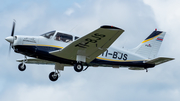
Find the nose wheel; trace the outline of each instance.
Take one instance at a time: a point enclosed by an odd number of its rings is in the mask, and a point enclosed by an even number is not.
[[[25,62],[27,62],[27,57],[25,55],[25,59],[22,61],[23,62],[18,65],[18,69],[21,71],[24,71],[26,68]]]
[[[20,71],[24,71],[26,69],[26,65],[24,63],[20,63],[18,66],[18,68]]]

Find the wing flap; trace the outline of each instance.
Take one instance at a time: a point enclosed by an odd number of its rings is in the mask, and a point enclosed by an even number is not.
[[[88,64],[90,62],[102,53],[118,38],[118,37],[125,31],[121,29],[116,27],[107,26],[103,26],[98,29],[88,34],[81,38],[80,38],[69,45],[61,50],[52,52],[50,52],[50,54],[63,58],[71,60],[77,60],[77,57],[85,57],[81,60],[85,60]]]
[[[132,70],[145,70],[145,68],[139,67],[130,67],[127,69]]]
[[[59,63],[46,60],[40,59],[29,57],[28,57],[25,63],[30,64],[37,64],[50,65],[55,65],[55,68],[58,68],[60,70],[64,70],[64,66],[72,66],[68,64],[61,64]],[[19,62],[23,62],[24,59],[18,59],[15,61]]]
[[[159,58],[156,58],[146,62],[146,63],[150,64],[154,64],[157,65],[170,61],[175,59],[173,58],[161,57],[157,57]]]
[[[26,63],[33,64],[50,64],[54,65],[56,63],[51,61],[45,60],[34,58],[28,58],[26,61]],[[15,61],[19,62],[23,62],[24,59],[18,59]]]

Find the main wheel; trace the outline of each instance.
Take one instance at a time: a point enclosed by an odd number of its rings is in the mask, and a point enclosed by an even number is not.
[[[83,69],[83,65],[81,63],[78,63],[74,64],[74,70],[77,72],[81,72]]]
[[[24,71],[26,69],[26,65],[24,64],[23,66],[23,63],[21,63],[18,65],[18,68],[20,71]]]
[[[49,79],[52,81],[56,81],[58,78],[58,74],[55,72],[51,72],[49,75]]]

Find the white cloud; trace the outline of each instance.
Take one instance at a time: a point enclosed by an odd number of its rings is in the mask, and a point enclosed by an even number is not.
[[[79,8],[82,8],[80,4],[78,3],[74,3],[75,6]]]
[[[180,1],[178,0],[164,0],[166,1],[158,0],[144,0],[145,3],[151,7],[154,13],[155,17],[155,19],[160,29],[166,32],[167,32],[163,45],[162,50],[161,50],[163,53],[176,58],[175,62],[173,63],[177,65],[173,65],[175,66],[179,66],[178,61],[180,60],[179,57],[180,54],[178,50],[180,50],[180,48],[178,47],[177,47],[180,42],[179,38],[180,28],[179,30],[180,22],[180,10],[179,5]],[[163,51],[163,49],[166,49],[166,51]],[[175,63],[176,62],[178,63]]]
[[[168,29],[168,30],[172,29],[172,28],[177,30],[177,25],[179,25],[180,23],[179,16],[180,18],[180,12],[179,14],[180,9],[178,3],[179,5],[180,1],[178,0],[164,0],[166,1],[158,0],[144,0],[145,3],[151,7],[155,15],[155,18],[159,25],[162,29]]]
[[[23,29],[29,24],[31,24],[38,19],[42,18],[41,17],[45,12],[45,7],[43,6],[41,6],[35,3],[31,3],[30,1],[31,6],[30,4],[30,7],[26,8],[28,7],[21,8],[19,7],[16,9],[11,10],[8,12],[3,12],[2,15],[2,19],[0,19],[3,22],[7,22],[6,20],[11,20],[9,21],[8,22],[12,22],[13,19],[16,19],[17,24],[16,29],[17,32]],[[8,25],[10,24],[5,23],[5,25],[4,26],[12,28],[10,27],[13,27]]]
[[[144,71],[131,71],[127,69],[97,68],[88,68],[86,72],[76,73],[72,67],[67,68],[62,72],[62,76],[55,82],[49,81],[48,76],[50,72],[54,70],[54,66],[34,65],[27,65],[27,70],[24,72],[19,72],[16,65],[15,59],[21,56],[13,55],[10,59],[6,59],[4,53],[0,53],[1,57],[0,75],[3,80],[0,95],[0,101],[15,100],[23,101],[42,100],[47,101],[51,100],[56,101],[60,100],[73,101],[71,100],[88,101],[97,100],[102,101],[117,100],[115,101],[124,100],[144,100],[148,101],[157,100],[170,101],[168,100],[179,101],[180,92],[179,81],[180,74],[178,70],[179,63],[174,61],[166,63],[149,70],[149,74]],[[174,2],[168,1],[167,5],[162,2],[144,0],[146,4],[140,0],[136,1],[116,0],[112,1],[104,0],[97,0],[96,2],[88,1],[88,5],[79,5],[75,3],[75,6],[82,9],[78,9],[71,7],[65,11],[59,12],[60,6],[56,8],[46,8],[46,5],[35,4],[27,9],[14,9],[17,13],[2,12],[4,17],[0,21],[2,21],[1,26],[5,26],[11,29],[12,26],[10,20],[10,27],[5,18],[13,19],[15,15],[18,19],[18,31],[22,33],[26,32],[31,34],[36,35],[40,32],[56,29],[58,30],[69,31],[76,26],[72,33],[84,35],[96,29],[104,24],[114,25],[125,30],[122,36],[120,36],[113,46],[118,47],[125,45],[125,48],[133,48],[149,35],[156,27],[161,30],[168,30],[167,37],[164,41],[160,54],[164,56],[174,55],[177,59],[179,55],[176,44],[172,45],[171,41],[174,37],[179,44],[178,38],[179,28],[178,30],[179,21],[178,19],[179,15],[176,3],[178,4],[179,1]],[[1,45],[4,51],[6,46],[4,39],[5,35],[1,35],[2,38]],[[171,10],[167,9],[166,6],[170,6]],[[175,12],[170,12],[175,9]],[[168,33],[172,33],[169,36]]]
[[[25,101],[40,100],[47,101],[51,100],[56,101],[61,100],[72,101],[76,100],[81,101],[87,100],[85,101],[100,100],[108,101],[111,100],[145,100],[149,101],[156,100],[165,100],[163,101],[174,100],[179,99],[179,93],[178,89],[174,89],[177,87],[171,87],[171,85],[177,85],[175,84],[179,82],[171,82],[174,81],[171,77],[168,77],[164,74],[160,74],[162,70],[153,70],[152,69],[150,73],[145,73],[145,71],[128,71],[128,73],[126,69],[99,68],[89,68],[88,71],[83,72],[79,74],[78,72],[74,75],[67,74],[62,76],[57,82],[39,83],[37,84],[33,79],[32,83],[27,84],[26,82],[15,84],[5,89],[7,91],[0,95],[0,100],[3,101],[12,100],[12,98],[15,100],[22,101],[27,100]],[[65,75],[70,75],[71,80],[63,80]],[[68,73],[67,70],[66,73]]]
[[[74,13],[74,9],[70,8],[66,11],[65,10],[65,14],[69,16],[73,13]]]

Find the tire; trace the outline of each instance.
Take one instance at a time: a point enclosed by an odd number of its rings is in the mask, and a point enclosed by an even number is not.
[[[74,64],[74,70],[77,72],[81,72],[83,69],[83,65],[81,63],[78,63]]]
[[[52,81],[56,81],[58,78],[58,74],[54,72],[51,72],[49,75],[49,79]]]
[[[22,65],[24,64],[22,63],[18,65],[18,69],[21,71],[23,71],[27,68],[26,67],[25,63],[23,67]]]

